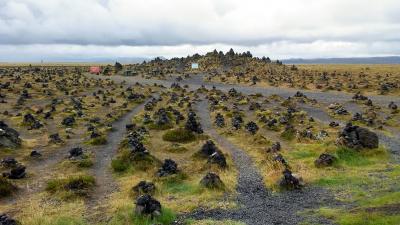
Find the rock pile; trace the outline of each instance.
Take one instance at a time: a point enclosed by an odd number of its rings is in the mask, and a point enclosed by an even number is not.
[[[280,188],[288,190],[299,189],[301,189],[303,185],[302,185],[300,180],[297,177],[293,176],[291,171],[287,168],[283,171],[283,176],[279,182],[279,184]]]
[[[378,148],[379,144],[379,139],[376,133],[373,132],[368,130],[368,129],[357,126],[354,126],[350,123],[348,123],[344,129],[340,132],[339,137],[337,141],[338,144],[343,145],[347,147],[356,149],[369,148],[369,149]]]
[[[145,181],[141,181],[131,189],[136,193],[141,194],[153,194],[156,188],[154,183]]]
[[[11,148],[16,148],[20,146],[22,141],[21,140],[19,137],[19,133],[15,130],[11,128],[9,128],[7,124],[6,124],[2,121],[0,121],[0,147]]]
[[[215,188],[220,189],[224,187],[224,185],[220,178],[217,174],[212,172],[208,172],[202,179],[201,178],[200,185],[207,188],[213,189]]]
[[[136,201],[135,213],[141,215],[152,216],[150,217],[159,216],[161,213],[161,206],[160,202],[155,199],[151,196],[147,194],[143,195],[142,195],[137,198]]]
[[[237,114],[233,116],[232,119],[232,125],[236,130],[240,129],[243,123],[243,121],[242,117],[238,114]]]
[[[253,135],[256,134],[256,133],[259,129],[258,125],[255,122],[251,121],[249,122],[245,125],[245,129],[250,133]]]
[[[43,125],[39,120],[35,118],[32,114],[29,113],[25,115],[23,121],[24,124],[30,127],[29,129],[39,129],[44,126]]]
[[[219,127],[223,127],[225,126],[225,122],[224,118],[222,114],[218,113],[215,118],[215,125]]]
[[[336,160],[336,157],[330,154],[324,153],[323,152],[314,162],[315,166],[318,167],[327,167],[333,165],[333,164]]]
[[[157,175],[159,177],[164,177],[169,175],[176,174],[178,171],[178,166],[176,162],[170,159],[165,159],[163,164],[161,168],[158,170]]]
[[[21,179],[25,177],[26,175],[26,171],[25,173],[26,167],[21,164],[18,164],[8,172],[3,173],[3,177],[5,177],[11,179]]]
[[[185,125],[185,129],[199,134],[203,133],[203,131],[201,127],[201,124],[197,121],[196,116],[196,114],[192,111],[191,110],[188,114],[188,118],[186,123]]]

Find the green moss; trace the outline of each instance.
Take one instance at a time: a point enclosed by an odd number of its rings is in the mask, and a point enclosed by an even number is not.
[[[343,164],[347,166],[366,166],[371,164],[370,160],[366,157],[365,157],[359,152],[353,149],[342,147],[341,147],[337,149],[336,154],[339,160],[339,163]]]
[[[53,194],[58,194],[61,198],[66,199],[73,197],[80,196],[85,196],[87,195],[89,190],[95,185],[95,180],[93,176],[85,175],[80,175],[76,176],[71,176],[67,178],[61,179],[53,179],[47,182],[46,191]]]
[[[162,137],[164,141],[176,142],[185,143],[194,141],[196,138],[196,137],[192,132],[182,128],[179,128],[177,129],[166,131]]]
[[[117,172],[122,172],[126,171],[129,167],[129,162],[128,162],[125,160],[119,159],[121,158],[117,158],[112,160],[111,165],[114,171]]]
[[[92,159],[88,158],[84,158],[84,159],[78,161],[77,165],[79,166],[77,167],[84,168],[88,168],[93,166],[93,163]]]
[[[101,136],[99,137],[90,139],[87,143],[91,145],[105,145],[107,143],[107,139],[105,137]]]
[[[288,129],[290,130],[286,130],[282,132],[280,136],[282,137],[280,138],[286,139],[284,140],[290,141],[294,139],[295,137],[295,132],[296,134],[295,130]]]
[[[157,130],[165,130],[173,128],[175,126],[171,123],[164,124],[162,125],[156,124],[153,122],[150,123],[146,126],[150,129]]]

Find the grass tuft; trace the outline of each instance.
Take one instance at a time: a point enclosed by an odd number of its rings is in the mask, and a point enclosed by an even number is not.
[[[179,128],[177,129],[166,131],[162,137],[164,141],[175,142],[185,143],[194,141],[196,138],[194,134],[192,132],[182,128]]]

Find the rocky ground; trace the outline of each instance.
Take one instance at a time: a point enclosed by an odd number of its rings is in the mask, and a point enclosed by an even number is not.
[[[0,216],[1,223],[12,224],[13,218],[24,224],[212,224],[223,223],[242,224],[394,224],[399,217],[398,206],[400,145],[398,139],[400,120],[398,109],[400,98],[395,96],[353,94],[337,92],[308,91],[291,88],[265,87],[222,83],[212,79],[207,81],[208,73],[185,76],[179,79],[175,76],[163,78],[89,75],[73,68],[43,70],[10,68],[1,75],[1,116],[0,151],[2,179],[0,185],[0,210],[6,214]]]

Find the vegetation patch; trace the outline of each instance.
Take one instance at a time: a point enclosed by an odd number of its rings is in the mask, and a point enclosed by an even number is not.
[[[164,141],[174,142],[185,143],[191,142],[195,140],[196,138],[197,137],[193,134],[194,133],[183,128],[179,128],[177,129],[166,131],[162,137]]]
[[[61,196],[60,197],[68,199],[69,198],[79,196],[87,196],[92,187],[95,185],[95,180],[93,176],[85,175],[81,175],[77,176],[71,176],[67,178],[59,179],[55,179],[48,181],[47,185],[46,190],[47,191],[53,194],[58,194]]]
[[[135,214],[133,208],[132,210],[133,204],[132,207],[124,207],[120,209],[115,213],[114,214],[112,220],[107,224],[111,225],[132,224],[143,225],[164,224],[172,224],[176,217],[175,213],[171,210],[166,208],[162,208],[160,216],[157,216],[152,218],[149,216],[143,216]]]

